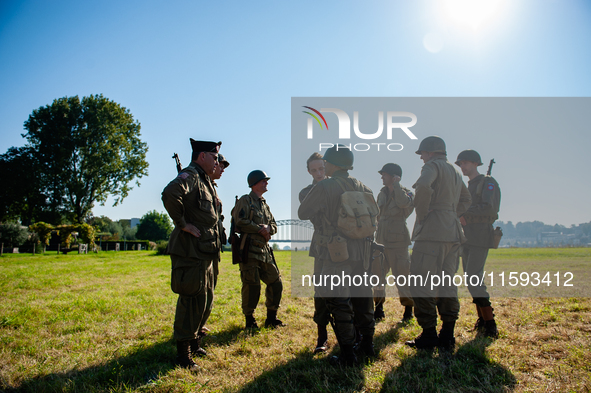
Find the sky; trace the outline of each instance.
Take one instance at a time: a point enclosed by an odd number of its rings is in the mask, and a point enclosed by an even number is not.
[[[241,2],[237,1],[103,1],[99,2],[0,0],[0,152],[25,144],[23,125],[32,111],[62,97],[101,94],[127,108],[141,124],[141,137],[148,145],[149,173],[119,206],[95,206],[92,214],[117,219],[140,217],[150,210],[165,211],[160,198],[162,189],[177,175],[172,154],[178,153],[184,166],[190,162],[190,138],[223,142],[221,151],[231,164],[217,184],[227,218],[236,197],[249,192],[245,178],[252,169],[263,169],[271,178],[266,198],[276,219],[292,217],[291,198],[299,192],[291,186],[292,122],[292,97],[591,97],[591,2],[574,0],[406,1]],[[500,220],[509,222],[540,220],[548,224],[571,225],[591,221],[591,209],[586,208],[591,190],[587,172],[589,130],[558,126],[540,133],[534,122],[516,138],[500,132],[492,145],[489,134],[474,132],[467,147],[483,151],[483,159],[496,158],[495,176],[503,192]],[[405,157],[403,184],[410,187],[418,175],[422,163],[416,156],[414,164]],[[449,131],[446,135],[452,160],[459,153],[460,137]],[[421,129],[418,140],[442,130]],[[376,193],[381,186],[378,176],[368,181]],[[587,115],[583,107],[576,114],[584,120]],[[408,145],[408,155],[418,142]]]

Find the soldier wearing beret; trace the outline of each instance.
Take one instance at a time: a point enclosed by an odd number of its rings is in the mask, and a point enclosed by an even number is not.
[[[410,236],[406,223],[406,219],[414,210],[413,203],[414,195],[410,190],[400,185],[402,170],[399,165],[392,163],[386,163],[380,171],[384,187],[380,191],[377,198],[377,203],[380,210],[376,238],[376,242],[385,246],[383,264],[379,264],[378,260],[374,261],[374,274],[380,275],[381,283],[385,283],[385,278],[390,268],[394,277],[403,276],[408,277],[410,269],[410,258],[408,247],[411,243]],[[406,285],[398,285],[398,291],[401,305],[405,307],[402,322],[409,322],[413,317],[412,309],[414,304],[410,294],[410,288]],[[385,302],[385,286],[374,287],[374,298],[375,306],[374,317],[376,321],[385,318],[383,306]]]
[[[265,323],[265,327],[275,328],[281,326],[285,326],[281,320],[277,319],[277,312],[279,308],[282,295],[283,286],[280,273],[271,248],[268,242],[277,231],[277,225],[268,205],[262,195],[267,191],[269,177],[262,170],[254,170],[247,177],[248,184],[251,189],[250,193],[242,196],[236,203],[231,213],[237,233],[241,233],[241,249],[246,257],[239,263],[242,285],[242,309],[245,316],[245,329],[257,329],[258,325],[254,316],[254,312],[260,299],[261,281],[266,284],[265,294],[266,298],[267,317]]]
[[[477,168],[482,165],[480,154],[473,150],[465,150],[459,154],[455,163],[461,168],[463,174],[469,178],[468,186],[472,199],[471,205],[460,219],[467,241],[462,246],[461,255],[464,272],[470,277],[474,275],[482,279],[486,259],[493,242],[493,223],[497,221],[501,195],[499,185],[493,177],[479,173]],[[483,282],[481,285],[469,285],[468,288],[472,296],[477,309],[478,318],[474,329],[483,331],[485,336],[495,338],[499,336],[488,292]]]
[[[221,143],[191,140],[192,150],[192,162],[185,168],[163,189],[162,198],[165,207],[175,225],[168,244],[167,252],[171,257],[172,268],[171,279],[171,289],[179,295],[176,308],[174,326],[174,338],[177,343],[177,353],[176,362],[179,366],[193,370],[197,368],[192,356],[206,356],[205,350],[200,347],[199,333],[210,315],[213,298],[214,276],[214,261],[219,260],[221,245],[219,227],[218,198],[211,179],[218,163],[218,153]]]

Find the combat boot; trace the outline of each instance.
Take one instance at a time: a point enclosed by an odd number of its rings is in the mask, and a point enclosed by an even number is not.
[[[385,313],[383,307],[384,302],[383,304],[383,302],[378,304],[375,307],[374,314],[374,318],[376,322],[383,320],[385,317]]]
[[[334,366],[338,366],[349,367],[357,365],[358,363],[357,357],[355,355],[353,345],[341,345],[341,352],[339,356],[334,356],[329,359],[330,364]]]
[[[481,309],[484,321],[484,336],[495,339],[498,338],[498,331],[496,323],[494,317],[493,309],[490,305],[486,307],[481,307]]]
[[[190,352],[191,356],[196,357],[205,357],[207,354],[206,350],[204,349],[200,346],[201,338],[199,335],[197,339],[190,340]]]
[[[435,327],[431,328],[423,329],[422,333],[417,337],[413,340],[404,342],[406,343],[404,344],[412,348],[431,350],[438,346],[439,340],[438,342],[438,337],[437,332]]]
[[[272,328],[274,329],[278,327],[282,327],[286,326],[281,320],[277,319],[277,311],[275,310],[267,310],[267,318],[265,322],[265,327],[268,328]]]
[[[181,367],[189,370],[194,371],[198,370],[198,366],[190,357],[190,340],[184,341],[177,341],[177,355],[175,360],[175,364]]]
[[[316,347],[314,350],[314,353],[326,352],[328,348],[327,344],[328,334],[326,325],[322,325],[318,324],[317,326],[318,330],[318,335]]]
[[[455,338],[454,333],[455,325],[455,321],[451,322],[443,322],[442,327],[439,333],[438,342],[438,346],[439,350],[449,351],[453,352],[455,348]]]
[[[413,307],[411,306],[405,306],[405,309],[402,320],[400,322],[404,324],[408,323],[409,322],[413,319]]]
[[[373,338],[374,337],[369,335],[365,334],[367,335],[363,335],[362,340],[359,346],[360,351],[367,357],[371,358],[375,358],[376,357],[376,353],[374,349]]]
[[[248,315],[244,317],[246,318],[245,327],[247,329],[259,329],[259,327],[253,315]]]
[[[474,325],[473,331],[478,331],[484,328],[485,324],[485,322],[483,318],[482,313],[480,306],[476,305],[478,318]]]

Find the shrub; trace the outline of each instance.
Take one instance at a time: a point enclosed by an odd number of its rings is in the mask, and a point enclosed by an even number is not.
[[[156,247],[157,255],[164,255],[166,254],[166,250],[168,245],[168,241],[159,241],[157,244],[157,249]]]

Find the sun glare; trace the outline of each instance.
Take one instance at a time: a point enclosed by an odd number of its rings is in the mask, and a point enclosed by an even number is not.
[[[468,26],[475,30],[477,30],[496,16],[502,10],[504,1],[502,0],[445,0],[445,10],[448,17],[455,23]]]

